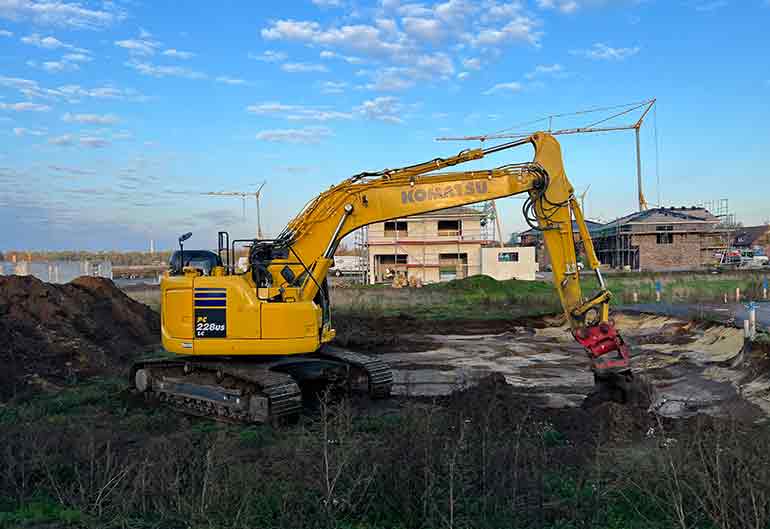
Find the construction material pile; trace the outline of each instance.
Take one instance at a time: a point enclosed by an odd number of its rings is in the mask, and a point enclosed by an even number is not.
[[[45,283],[31,276],[0,276],[0,399],[6,399],[21,392],[31,385],[57,384],[76,377],[98,374],[123,374],[131,359],[155,346],[159,342],[160,330],[159,316],[148,307],[129,298],[108,279],[92,277],[81,277],[63,285]]]

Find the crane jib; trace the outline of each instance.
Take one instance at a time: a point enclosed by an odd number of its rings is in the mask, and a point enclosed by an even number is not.
[[[488,182],[484,180],[475,181],[438,187],[424,188],[419,187],[408,191],[402,191],[401,196],[402,204],[435,200],[470,195],[482,195],[488,193]]]

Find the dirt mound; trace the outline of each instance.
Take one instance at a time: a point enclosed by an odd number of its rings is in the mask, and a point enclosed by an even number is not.
[[[7,398],[22,390],[30,379],[51,381],[55,383],[79,374],[121,373],[133,356],[159,343],[160,317],[148,307],[129,298],[109,280],[101,278],[81,277],[63,285],[45,283],[31,276],[0,276],[0,342],[4,345],[0,350],[0,361],[4,367],[0,371],[0,398]]]

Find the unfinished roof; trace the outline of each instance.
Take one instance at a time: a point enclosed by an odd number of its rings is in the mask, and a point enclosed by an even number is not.
[[[426,217],[467,217],[471,216],[476,217],[482,217],[485,215],[483,212],[473,208],[465,206],[458,206],[450,208],[412,215],[411,218]]]
[[[620,218],[595,228],[597,230],[615,229],[620,226],[634,223],[637,224],[654,224],[670,222],[696,222],[715,224],[719,222],[719,219],[704,208],[696,207],[684,207],[680,208],[655,208],[646,210],[642,212],[636,212]]]
[[[541,233],[541,230],[535,229],[530,229],[520,233],[519,236],[524,237],[529,236],[533,236]],[[587,220],[585,222],[587,226],[589,231],[603,226],[601,223],[593,221]],[[578,230],[577,222],[573,220],[573,232],[577,232]]]

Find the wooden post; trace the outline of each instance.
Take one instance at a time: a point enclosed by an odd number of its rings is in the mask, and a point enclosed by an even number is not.
[[[737,304],[738,303],[740,303],[741,297],[741,292],[739,287],[737,287],[736,289],[736,293],[735,295]]]

